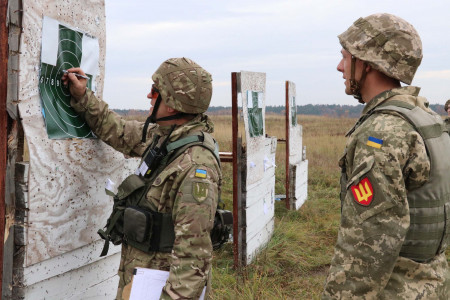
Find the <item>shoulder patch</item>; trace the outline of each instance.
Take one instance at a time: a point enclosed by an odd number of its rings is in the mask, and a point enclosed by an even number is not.
[[[205,182],[193,182],[192,185],[192,194],[193,198],[199,202],[203,202],[207,197],[208,196],[209,184]]]
[[[195,172],[195,177],[202,178],[206,178],[207,176],[207,171],[203,169],[196,169]]]
[[[382,139],[378,139],[374,137],[370,136],[368,137],[367,146],[375,147],[374,148],[380,149],[383,143],[383,141]]]
[[[367,177],[363,179],[359,182],[359,183],[353,186],[351,186],[351,190],[355,200],[357,203],[363,206],[369,206],[371,203],[374,195],[374,191],[371,183],[369,179]]]

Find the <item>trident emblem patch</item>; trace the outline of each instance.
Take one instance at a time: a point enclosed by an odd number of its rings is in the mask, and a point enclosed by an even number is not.
[[[354,198],[358,204],[365,206],[369,206],[372,201],[373,197],[373,189],[372,185],[367,177],[363,179],[356,185],[350,187],[353,194]]]

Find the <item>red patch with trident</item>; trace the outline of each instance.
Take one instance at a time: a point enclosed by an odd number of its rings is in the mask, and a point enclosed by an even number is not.
[[[359,204],[363,206],[368,206],[371,204],[373,197],[373,188],[371,183],[367,177],[363,179],[359,182],[359,183],[353,186],[351,186],[351,190],[353,194],[355,201]]]

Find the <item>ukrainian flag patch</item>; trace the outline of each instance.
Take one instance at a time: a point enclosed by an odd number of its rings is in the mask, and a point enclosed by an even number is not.
[[[207,171],[202,169],[196,169],[195,172],[195,177],[202,178],[206,178],[207,176]]]
[[[381,139],[379,139],[369,136],[367,143],[367,145],[375,148],[380,149],[383,143],[383,140]]]

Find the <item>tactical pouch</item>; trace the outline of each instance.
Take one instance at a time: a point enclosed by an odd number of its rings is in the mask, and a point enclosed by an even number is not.
[[[125,243],[142,251],[147,253],[155,251],[159,252],[170,253],[172,250],[175,238],[174,229],[171,213],[163,213],[151,211],[140,207],[126,207],[124,214],[124,243]]]
[[[99,229],[98,232],[101,238],[105,240],[105,244],[100,256],[105,256],[108,252],[110,240],[115,245],[121,244],[123,240],[124,211],[127,206],[139,200],[142,195],[145,191],[145,183],[139,176],[132,174],[125,179],[118,188],[118,192],[114,197],[114,203],[112,212],[104,229]]]
[[[170,253],[172,250],[175,239],[174,224],[173,226],[172,214],[170,213],[165,214],[159,213],[161,218],[159,236],[159,238],[155,238],[154,242],[155,248],[157,244],[157,247],[159,252]]]
[[[127,207],[124,212],[124,227],[123,231],[124,235],[124,239],[127,243],[136,242],[144,244],[149,244],[151,237],[153,221],[152,215],[150,212],[138,207]]]

